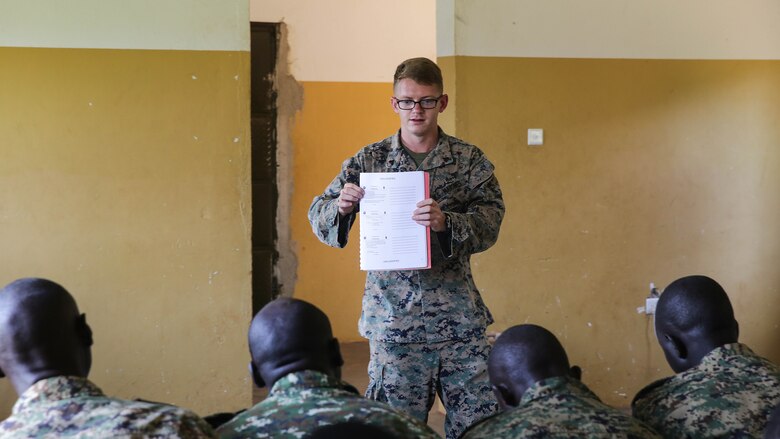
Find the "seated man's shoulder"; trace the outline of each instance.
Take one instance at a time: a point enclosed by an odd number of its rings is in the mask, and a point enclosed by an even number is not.
[[[384,403],[366,399],[351,392],[341,391],[324,396],[320,395],[307,398],[276,397],[266,399],[222,426],[217,431],[221,438],[244,437],[249,434],[255,435],[264,433],[278,437],[291,437],[307,434],[320,426],[351,421],[382,427],[388,431],[405,436],[426,438],[437,437],[424,423],[394,410]]]
[[[210,438],[215,437],[212,429],[201,419],[190,411],[170,405],[120,399],[103,396],[91,396],[61,401],[42,407],[24,411],[18,415],[13,415],[0,425],[0,432],[3,437],[35,438],[52,436],[95,437],[120,437],[124,436],[139,437],[144,436],[187,438]]]
[[[780,366],[767,359],[752,352],[747,346],[741,345],[736,346],[743,348],[743,354],[740,356],[742,360],[736,366],[738,373],[746,379],[751,380],[762,380],[772,385],[780,383]],[[732,372],[731,368],[727,368],[727,371]]]
[[[708,434],[724,436],[754,435],[762,429],[768,417],[768,410],[780,401],[780,375],[776,366],[767,360],[754,354],[744,346],[735,344],[721,348],[707,356],[700,365],[682,372],[672,377],[652,383],[637,394],[632,403],[633,414],[667,436],[679,436]]]
[[[524,416],[515,414],[517,407],[509,410],[491,415],[473,424],[464,431],[461,438],[466,439],[486,438],[491,437],[495,438],[508,436],[507,434],[516,430],[520,430],[526,426],[528,420]]]
[[[665,391],[673,377],[667,377],[655,381],[641,389],[634,397],[631,404],[632,408],[643,405],[649,400],[659,395],[665,396],[669,393]]]
[[[143,400],[126,400],[114,398],[106,398],[109,402],[101,409],[94,411],[95,422],[100,423],[100,417],[105,417],[109,419],[108,423],[115,423],[117,432],[124,430],[152,435],[187,438],[193,438],[214,437],[214,433],[210,426],[201,418],[193,412],[184,408],[168,404]]]
[[[586,385],[575,379],[546,380],[542,387],[537,388],[537,397],[528,401],[515,409],[506,412],[500,416],[488,421],[497,424],[490,433],[519,435],[523,437],[536,437],[541,434],[545,437],[569,437],[580,434],[597,437],[608,436],[616,436],[646,438],[656,438],[660,437],[650,427],[626,414],[603,403]]]

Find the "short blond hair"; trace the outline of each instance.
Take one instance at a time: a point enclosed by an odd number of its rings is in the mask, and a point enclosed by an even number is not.
[[[403,79],[411,79],[420,84],[438,86],[439,90],[443,92],[443,79],[441,69],[434,62],[427,58],[419,57],[405,60],[397,66],[394,76],[394,87]]]

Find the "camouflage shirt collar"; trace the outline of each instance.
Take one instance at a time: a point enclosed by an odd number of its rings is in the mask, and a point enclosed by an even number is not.
[[[32,407],[39,404],[43,404],[80,397],[103,397],[104,395],[101,389],[87,379],[82,377],[70,376],[59,376],[40,380],[31,386],[19,397],[18,401],[14,404],[13,413],[17,414]]]
[[[354,393],[360,394],[355,388],[347,383],[321,372],[312,370],[304,370],[306,371],[294,372],[286,375],[275,382],[270,391],[270,394],[285,393],[294,393],[313,388],[332,388],[344,390]]]
[[[588,398],[599,400],[599,398],[594,394],[583,384],[579,380],[569,377],[562,376],[545,379],[537,382],[526,390],[522,397],[518,407],[521,407],[534,401],[541,400],[557,395],[564,394],[572,394]]]
[[[727,344],[714,349],[701,359],[700,366],[704,367],[713,366],[730,357],[745,356],[753,357],[755,355],[751,349],[742,343],[730,343],[732,344]]]
[[[418,170],[426,170],[443,166],[454,161],[450,144],[450,136],[445,133],[441,128],[438,128],[439,135],[436,147],[432,150],[421,164]],[[400,129],[392,136],[391,143],[391,149],[388,158],[388,167],[392,169],[397,169],[401,167],[406,163],[413,163],[413,161],[404,151],[400,135]]]

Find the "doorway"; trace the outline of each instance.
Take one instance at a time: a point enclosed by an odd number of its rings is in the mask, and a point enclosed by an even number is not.
[[[279,282],[275,274],[275,268],[279,255],[276,245],[277,240],[276,217],[278,201],[277,172],[277,120],[276,93],[274,85],[275,71],[278,51],[279,25],[275,23],[266,23],[252,22],[250,27],[251,51],[251,149],[252,211],[252,303],[253,315],[269,302],[279,295]]]

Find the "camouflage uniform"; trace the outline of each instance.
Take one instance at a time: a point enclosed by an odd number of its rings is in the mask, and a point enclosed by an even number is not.
[[[523,394],[519,406],[484,420],[468,429],[462,439],[490,438],[571,438],[575,437],[600,438],[662,438],[645,424],[617,410],[602,403],[597,396],[578,380],[567,377],[555,377],[538,382],[532,386]]]
[[[435,200],[448,218],[450,229],[446,232],[431,232],[431,270],[367,271],[359,328],[361,334],[370,340],[373,364],[367,396],[385,395],[392,405],[425,420],[428,412],[418,407],[431,407],[433,403],[430,390],[442,384],[442,399],[447,409],[447,437],[457,437],[462,427],[495,412],[497,408],[483,366],[470,365],[454,370],[447,370],[451,362],[426,359],[423,363],[433,368],[425,370],[417,361],[431,350],[443,351],[442,357],[457,358],[468,352],[476,353],[473,363],[484,363],[487,354],[485,328],[494,321],[475,286],[470,267],[470,255],[490,248],[497,239],[505,208],[493,165],[477,147],[445,134],[440,129],[438,144],[418,166],[401,145],[399,133],[366,147],[344,162],[342,169],[323,194],[315,198],[309,210],[309,220],[315,233],[322,242],[334,247],[344,247],[358,210],[342,219],[338,213],[337,198],[346,182],[358,184],[360,172],[385,172],[428,171],[430,179],[430,197]],[[381,364],[393,364],[397,371],[379,381]],[[480,388],[479,395],[459,394],[463,382],[474,384],[466,392]],[[406,387],[409,382],[419,383],[419,390],[409,391]],[[404,380],[392,382],[394,376],[405,376]]]
[[[486,362],[489,351],[487,340],[456,340],[445,342],[421,344],[417,343],[389,343],[371,342],[371,359],[369,365],[370,383],[366,392],[367,397],[388,403],[393,407],[401,409],[419,419],[426,419],[436,392],[440,388],[445,407],[455,407],[454,416],[447,416],[445,420],[445,431],[456,438],[470,425],[496,412],[497,404],[493,396],[488,379]],[[421,398],[409,398],[408,395],[421,395]],[[441,371],[438,377],[436,371]]]
[[[99,438],[216,438],[211,427],[193,413],[184,409],[169,405],[123,400],[106,397],[99,388],[85,378],[69,376],[59,376],[38,381],[23,393],[13,407],[12,415],[0,424],[0,438],[39,438],[62,437]]]
[[[704,357],[699,365],[671,377],[654,382],[639,392],[632,403],[633,414],[653,427],[667,437],[758,437],[762,435],[772,410],[780,400],[780,368],[763,358],[756,355],[744,344],[734,343],[716,348]]]
[[[320,372],[308,370],[288,374],[280,379],[273,385],[267,398],[218,428],[217,432],[221,438],[300,438],[321,426],[350,421],[360,422],[379,427],[405,438],[438,438],[437,434],[420,421],[392,409],[388,405],[361,397],[354,387]]]

